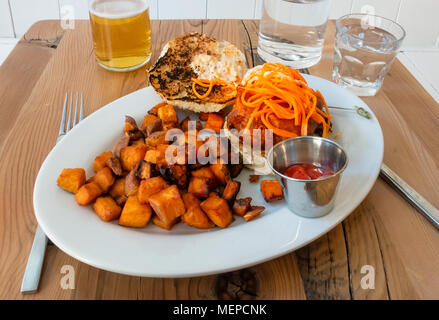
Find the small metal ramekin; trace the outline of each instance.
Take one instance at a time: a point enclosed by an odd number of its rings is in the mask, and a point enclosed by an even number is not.
[[[283,189],[288,208],[294,213],[303,217],[312,218],[321,217],[327,214],[333,209],[335,196],[342,173],[347,166],[348,160],[346,153],[338,144],[331,140],[319,137],[309,136],[303,136],[284,140],[275,145],[267,154],[267,162],[281,184]],[[283,174],[288,167],[295,164],[309,164],[326,168],[334,171],[333,175],[311,180],[294,179]]]

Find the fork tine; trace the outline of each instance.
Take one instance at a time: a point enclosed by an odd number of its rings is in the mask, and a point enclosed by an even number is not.
[[[69,130],[70,131],[71,114],[72,112],[73,97],[73,93],[71,93],[70,97],[70,101],[69,114],[67,123],[66,134]]]
[[[78,105],[79,95],[77,91],[76,95],[76,99],[75,108],[73,120],[72,129],[76,124],[77,113]]]
[[[65,125],[65,120],[67,108],[68,94],[69,93],[66,93],[64,105],[63,110],[62,117],[60,125],[59,134],[60,135],[64,133]]]
[[[83,93],[81,93],[81,101],[80,110],[79,121],[82,121],[83,120],[84,108]]]

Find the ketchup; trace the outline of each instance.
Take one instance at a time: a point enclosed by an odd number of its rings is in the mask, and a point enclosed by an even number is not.
[[[324,177],[333,175],[334,173],[332,170],[317,166],[308,164],[296,164],[289,167],[285,170],[284,175],[296,179],[307,180],[311,180],[318,179]]]

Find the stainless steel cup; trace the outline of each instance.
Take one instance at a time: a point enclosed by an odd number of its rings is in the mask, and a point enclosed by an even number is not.
[[[336,143],[328,139],[310,136],[286,139],[275,145],[267,154],[267,161],[282,186],[288,207],[292,212],[301,216],[309,218],[314,218],[323,216],[330,212],[334,205],[334,198],[342,173],[346,167],[348,162],[347,156],[343,149]],[[288,167],[295,164],[310,164],[323,167],[334,171],[333,175],[313,180],[304,180],[291,178],[283,174]]]

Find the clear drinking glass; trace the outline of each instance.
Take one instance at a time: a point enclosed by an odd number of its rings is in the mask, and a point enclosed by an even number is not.
[[[324,42],[324,38],[331,0],[263,0],[262,11],[262,17],[260,21],[259,39],[258,46],[258,54],[263,60],[271,62],[279,62],[297,69],[309,67],[316,64],[320,61]]]
[[[404,29],[397,23],[391,20],[378,16],[367,14],[350,14],[344,16],[337,20],[336,25],[335,46],[333,76],[334,81],[338,84],[349,89],[359,96],[374,96],[382,86],[383,80],[394,60],[399,50],[405,35]]]
[[[93,37],[95,53],[98,64],[106,69],[114,71],[128,71],[136,69],[144,65],[150,60],[151,54],[151,35],[149,13],[149,0],[89,0],[89,10],[91,29]]]

